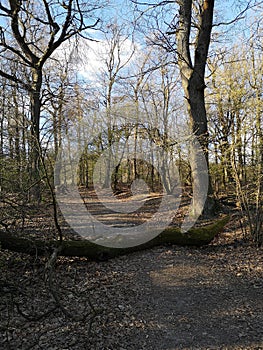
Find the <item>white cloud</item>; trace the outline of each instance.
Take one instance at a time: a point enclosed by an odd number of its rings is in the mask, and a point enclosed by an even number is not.
[[[111,43],[105,40],[101,40],[97,42],[93,41],[81,43],[78,48],[78,56],[80,60],[76,67],[76,68],[83,77],[91,81],[96,81],[100,80],[103,75],[107,74],[107,64],[109,64],[110,55],[111,47]],[[135,51],[135,47],[133,43],[130,39],[124,39],[120,42],[119,51],[116,47],[113,54],[114,62],[113,70],[115,70],[118,61],[120,61],[120,66],[127,69],[130,65],[135,59],[138,54],[138,47]]]

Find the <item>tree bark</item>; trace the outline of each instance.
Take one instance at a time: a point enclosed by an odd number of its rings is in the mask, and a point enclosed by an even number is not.
[[[30,93],[31,109],[31,153],[32,169],[32,182],[34,185],[31,192],[34,200],[35,200],[39,203],[41,200],[40,175],[40,159],[41,155],[40,144],[40,124],[41,102],[41,96],[40,96],[42,88],[42,69],[38,69],[32,68],[32,88]]]
[[[213,19],[214,0],[204,0],[203,4],[200,8],[199,20],[193,62],[191,57],[190,48],[192,21],[192,10],[193,0],[185,0],[180,2],[179,17],[179,24],[176,32],[177,38],[178,63],[180,70],[181,78],[185,96],[190,123],[190,128],[192,133],[197,139],[200,144],[207,163],[208,165],[208,146],[209,142],[208,135],[207,117],[206,113],[204,92],[205,88],[205,80],[204,82],[206,64],[210,42]],[[198,188],[202,188],[203,174],[203,169],[200,169],[200,154],[196,151],[197,147],[193,147],[191,158],[192,177],[194,185]],[[209,174],[209,179],[208,194],[203,213],[208,216],[214,213],[214,204],[213,193]],[[198,198],[195,198],[194,208],[198,212],[201,205]]]
[[[165,244],[171,244],[187,246],[200,246],[208,244],[220,233],[229,220],[229,216],[224,216],[216,221],[212,224],[191,229],[186,233],[181,233],[180,229],[173,227],[169,227],[156,237],[147,243],[137,246],[126,248],[110,248],[98,245],[86,240],[72,241],[74,240],[65,240],[61,242],[57,241],[45,241],[18,237],[6,232],[0,231],[0,245],[2,249],[8,249],[12,251],[33,255],[43,255],[48,253],[53,249],[61,244],[62,245],[60,255],[65,256],[85,257],[94,260],[103,260],[119,256]]]

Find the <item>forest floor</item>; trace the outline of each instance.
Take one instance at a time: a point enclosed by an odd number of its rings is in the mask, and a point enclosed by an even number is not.
[[[72,258],[58,257],[52,279],[45,267],[49,257],[33,257],[2,250],[0,260],[0,349],[25,350],[29,349],[62,350],[125,350],[228,349],[263,349],[263,249],[254,247],[243,240],[237,217],[233,216],[231,220],[224,230],[211,244],[199,248],[193,247],[161,246],[106,261],[96,262],[81,258]],[[51,209],[46,208],[41,214],[37,211],[33,219],[25,223],[27,235],[53,237],[54,229],[50,223]]]

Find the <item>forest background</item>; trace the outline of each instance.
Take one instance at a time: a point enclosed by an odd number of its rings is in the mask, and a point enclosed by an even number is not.
[[[224,1],[219,3],[211,1],[169,1],[148,3],[132,2],[64,2],[43,0],[38,2],[6,1],[0,3],[1,28],[1,58],[0,77],[1,81],[0,148],[0,195],[1,211],[0,224],[6,231],[16,226],[25,226],[30,217],[30,209],[49,203],[54,206],[54,220],[58,236],[62,239],[56,204],[56,192],[65,191],[70,184],[88,189],[93,188],[95,183],[105,189],[111,187],[114,193],[129,191],[135,179],[142,179],[150,192],[172,194],[180,186],[194,202],[195,218],[202,214],[212,216],[220,203],[235,206],[241,211],[240,220],[245,236],[258,244],[262,244],[262,170],[263,160],[262,101],[262,2]],[[208,186],[206,200],[195,194],[193,187],[202,188],[202,171],[199,167],[200,160],[197,155],[192,165],[190,160],[189,135],[197,137],[208,166]],[[58,162],[62,149],[67,149],[68,158]],[[74,160],[74,146],[81,150],[80,159]],[[100,157],[107,149],[111,150],[102,162]],[[159,153],[155,155],[153,147],[159,147]],[[117,151],[112,151],[112,146],[118,144]],[[125,158],[124,147],[129,148]]]

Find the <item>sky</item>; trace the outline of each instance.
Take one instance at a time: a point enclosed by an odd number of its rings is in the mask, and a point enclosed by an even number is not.
[[[87,41],[83,46],[80,42],[79,51],[83,58],[83,61],[78,64],[77,68],[80,75],[89,80],[94,82],[98,77],[106,68],[105,62],[108,57],[109,45],[103,34],[95,30],[91,35],[97,37],[99,41]],[[116,20],[119,25],[126,24],[127,28],[130,24],[132,9],[131,0],[110,0],[110,3],[108,7],[102,10],[101,14],[105,23]],[[237,16],[244,7],[244,6],[238,5],[241,1],[229,1],[226,0],[222,1],[216,1],[215,10],[215,15],[214,19],[215,23],[222,22],[229,22]],[[126,62],[132,51],[134,46],[132,40],[131,36],[121,43],[121,61]],[[224,31],[224,39],[229,36],[228,40],[233,39],[233,35],[228,36],[230,32],[237,30],[239,26],[245,24],[241,22],[230,26],[222,26],[214,28],[214,32],[219,31]],[[134,56],[134,58],[130,61],[130,65],[140,54],[140,50],[143,50],[141,43],[139,43],[140,38],[138,36],[135,40],[137,41],[137,51]],[[141,6],[141,9],[146,9],[148,6]],[[156,0],[150,3],[159,3]]]
[[[89,41],[84,45],[80,44],[78,49],[79,53],[83,56],[83,60],[76,67],[80,74],[85,78],[94,81],[100,73],[101,74],[105,68],[105,61],[109,45],[108,45],[104,34],[99,31],[95,30],[90,32],[90,36],[99,40],[97,41]],[[124,25],[128,29],[131,20],[133,20],[133,6],[131,0],[108,0],[108,6],[98,11],[104,26],[116,20],[119,25]],[[226,22],[230,21],[234,18],[245,8],[247,1],[235,0],[222,0],[224,1],[215,0],[215,22]],[[228,35],[228,40],[234,41],[236,38],[235,32],[240,32],[240,28],[242,27],[248,31],[249,21],[253,13],[248,18],[230,26],[222,26],[214,28],[214,32],[220,31],[224,31],[224,40]],[[133,38],[130,36],[121,44],[121,61],[126,62],[132,50],[132,42]],[[135,40],[139,49],[133,59],[136,60],[136,55],[139,56],[141,48],[140,37],[138,34]],[[64,46],[64,49],[68,52],[72,51],[67,42]],[[164,7],[163,15],[165,20],[167,7]],[[140,10],[146,10],[148,6],[140,6]],[[159,3],[159,1],[153,0],[152,4]],[[61,55],[58,51],[57,56]],[[171,13],[167,14],[171,17]],[[1,16],[0,18],[0,25],[1,23]]]

